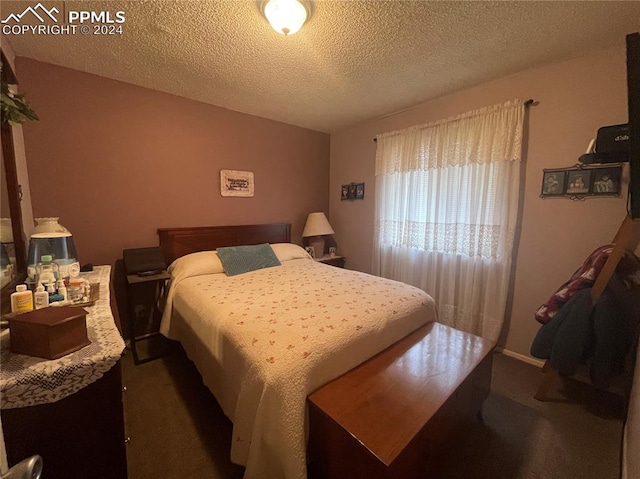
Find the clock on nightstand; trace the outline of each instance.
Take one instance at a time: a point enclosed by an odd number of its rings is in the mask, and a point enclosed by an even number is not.
[[[315,261],[340,268],[344,268],[345,263],[346,261],[345,257],[341,256],[334,256],[326,255],[320,258],[315,258]]]

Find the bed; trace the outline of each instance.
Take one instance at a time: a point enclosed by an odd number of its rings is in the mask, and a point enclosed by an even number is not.
[[[231,461],[246,466],[245,478],[306,478],[306,397],[315,390],[365,361],[436,318],[434,300],[419,289],[398,282],[317,263],[300,247],[290,243],[290,224],[271,224],[218,227],[159,229],[160,244],[172,276],[160,330],[168,338],[180,341],[223,410],[233,423]],[[227,277],[214,249],[225,246],[256,245],[269,242],[281,265]]]

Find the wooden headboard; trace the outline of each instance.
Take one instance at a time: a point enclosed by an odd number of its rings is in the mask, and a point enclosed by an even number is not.
[[[160,244],[167,265],[176,259],[187,254],[202,251],[214,250],[220,247],[229,246],[252,245],[267,243],[287,243],[291,241],[290,224],[286,223],[278,223],[276,224],[221,226],[174,228],[161,228],[157,230]]]

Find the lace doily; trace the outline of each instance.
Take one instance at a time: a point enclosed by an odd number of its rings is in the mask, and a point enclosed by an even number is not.
[[[90,313],[86,316],[88,337],[91,344],[75,352],[54,360],[49,360],[10,352],[10,331],[5,329],[0,336],[0,405],[2,409],[23,407],[55,402],[78,391],[99,379],[117,363],[125,347],[124,342],[115,324],[110,305],[110,266],[97,266],[92,273],[82,274],[91,283],[100,282],[100,298],[94,305],[84,308]]]

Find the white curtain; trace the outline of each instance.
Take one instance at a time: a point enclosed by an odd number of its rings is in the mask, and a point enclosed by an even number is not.
[[[373,269],[376,274],[417,286],[430,294],[438,302],[439,322],[495,341],[500,334],[505,312],[518,207],[524,111],[523,101],[515,100],[504,104],[470,112],[454,118],[378,136],[376,158],[376,212]]]

